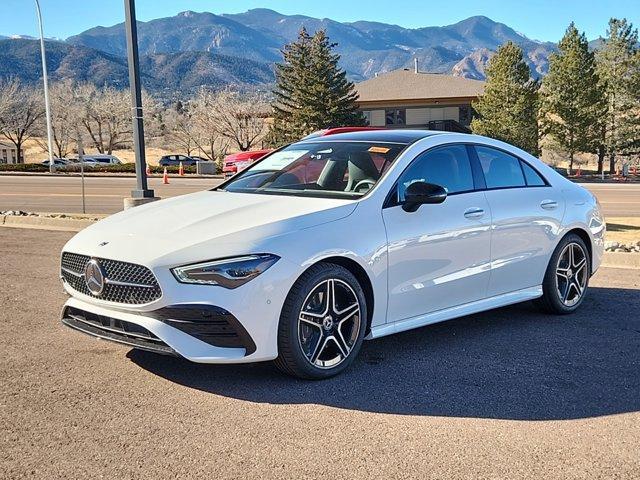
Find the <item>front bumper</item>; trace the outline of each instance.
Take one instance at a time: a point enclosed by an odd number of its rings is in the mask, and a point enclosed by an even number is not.
[[[131,347],[159,353],[181,356],[191,361],[202,363],[236,363],[246,361],[252,354],[247,355],[247,348],[241,347],[221,347],[208,343],[178,329],[160,320],[149,315],[113,310],[91,304],[75,298],[70,298],[65,304],[62,315],[62,323],[71,328],[96,337],[127,345]]]
[[[101,316],[70,307],[65,307],[62,317],[62,323],[70,328],[98,338],[111,341],[139,349],[161,354],[172,355],[178,355],[175,351],[151,332],[145,328],[135,324],[110,317]]]
[[[92,297],[75,290],[67,283],[63,282],[64,288],[71,296],[65,304],[62,314],[62,321],[65,325],[93,336],[126,344],[132,347],[155,351],[154,344],[141,344],[120,331],[114,332],[108,329],[123,322],[142,328],[164,345],[160,352],[174,354],[199,363],[245,363],[272,360],[277,357],[277,332],[281,308],[292,283],[297,277],[299,267],[282,259],[266,272],[241,287],[231,290],[216,286],[179,284],[167,268],[157,268],[153,270],[162,288],[162,297],[148,304],[136,305],[119,304]],[[91,321],[85,321],[89,316]]]

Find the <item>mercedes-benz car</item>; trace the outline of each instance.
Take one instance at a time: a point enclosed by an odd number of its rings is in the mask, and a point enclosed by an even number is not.
[[[62,322],[73,329],[141,349],[178,356],[200,363],[242,363],[274,360],[281,370],[296,377],[319,379],[338,374],[352,363],[364,341],[531,299],[547,312],[563,315],[575,311],[585,299],[589,279],[601,262],[605,224],[598,202],[590,192],[566,179],[532,155],[499,141],[474,135],[404,129],[354,132],[309,138],[274,151],[214,189],[151,203],[113,215],[80,232],[63,247],[60,276],[70,297],[63,308]]]

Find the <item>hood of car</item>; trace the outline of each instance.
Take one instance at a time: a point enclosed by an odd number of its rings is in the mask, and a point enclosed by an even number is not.
[[[149,265],[170,265],[250,253],[270,253],[257,251],[263,242],[276,236],[334,221],[351,214],[357,203],[348,200],[206,191],[196,193],[154,202],[115,214],[81,231],[65,245],[64,251]]]

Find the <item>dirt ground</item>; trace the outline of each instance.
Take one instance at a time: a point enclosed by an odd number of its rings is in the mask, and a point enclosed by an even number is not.
[[[609,241],[615,241],[621,243],[634,243],[640,240],[640,218],[630,217],[613,217],[608,219],[607,220],[607,232],[606,239]]]
[[[134,351],[68,330],[59,323],[59,314],[65,298],[58,280],[58,255],[69,233],[0,228],[0,379],[0,478],[127,478],[131,479],[188,478],[329,478],[342,479],[365,478],[547,478],[640,479],[640,270],[601,270],[594,276],[588,298],[578,313],[564,317],[543,316],[530,304],[513,306],[366,343],[358,359],[346,374],[324,382],[303,382],[284,377],[269,364],[242,366],[201,366],[174,358]]]

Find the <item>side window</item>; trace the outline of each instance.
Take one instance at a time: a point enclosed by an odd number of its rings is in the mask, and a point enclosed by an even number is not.
[[[519,159],[502,151],[488,147],[480,146],[475,146],[476,151],[484,174],[487,188],[521,187],[526,185]]]
[[[521,161],[522,169],[523,169],[527,185],[530,186],[545,186],[546,184],[545,180],[537,173],[530,165],[523,161]]]
[[[398,185],[398,198],[401,203],[404,199],[404,192],[409,185],[415,182],[420,181],[439,185],[445,188],[449,194],[474,190],[473,176],[467,150],[464,145],[453,145],[438,148],[424,152],[416,158],[400,178]]]

